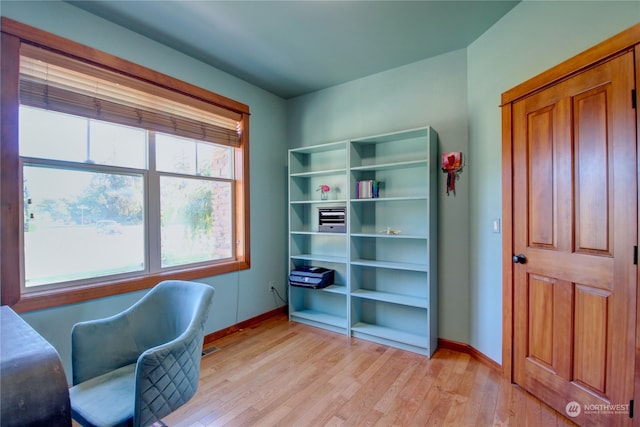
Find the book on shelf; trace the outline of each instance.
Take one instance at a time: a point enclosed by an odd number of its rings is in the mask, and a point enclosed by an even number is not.
[[[363,199],[378,198],[380,185],[379,181],[373,180],[360,180],[356,182],[356,199]]]

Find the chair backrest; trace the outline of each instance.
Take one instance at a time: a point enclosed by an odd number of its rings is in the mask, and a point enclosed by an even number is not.
[[[139,301],[128,310],[129,324],[140,354],[147,349],[163,344],[178,337],[194,324],[204,324],[207,318],[213,295],[213,288],[207,285],[194,282],[174,280],[168,280],[160,283],[153,288]]]
[[[214,291],[212,287],[194,282],[176,281],[166,281],[159,284],[141,300],[137,310],[132,310],[130,319],[136,330],[134,334],[141,348],[146,348],[137,360],[136,375],[136,396],[134,414],[134,426],[147,426],[169,414],[192,398],[196,391],[199,379],[201,355],[204,335],[204,324],[207,319],[212,301]],[[146,309],[153,306],[153,310]]]

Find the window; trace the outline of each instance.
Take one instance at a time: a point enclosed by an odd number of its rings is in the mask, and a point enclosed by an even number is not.
[[[17,64],[2,73],[2,160],[1,263],[2,303],[24,311],[146,288],[165,278],[195,279],[249,267],[248,236],[248,108],[242,104],[97,51],[3,18],[2,23],[2,64]],[[86,52],[90,60],[77,57],[77,52]]]

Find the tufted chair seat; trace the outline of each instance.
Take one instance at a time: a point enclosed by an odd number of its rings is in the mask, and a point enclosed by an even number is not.
[[[102,427],[111,426],[125,426],[144,427],[159,421],[192,398],[196,391],[198,383],[205,323],[211,306],[214,290],[211,286],[193,282],[169,280],[159,283],[135,304],[123,312],[105,319],[78,323],[72,328],[72,354],[73,386],[70,390],[70,395],[73,419],[84,426]]]

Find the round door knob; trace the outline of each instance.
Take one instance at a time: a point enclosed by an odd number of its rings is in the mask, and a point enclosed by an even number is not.
[[[519,254],[517,255],[513,255],[513,262],[517,264],[525,264],[526,262],[526,256],[523,254]]]

